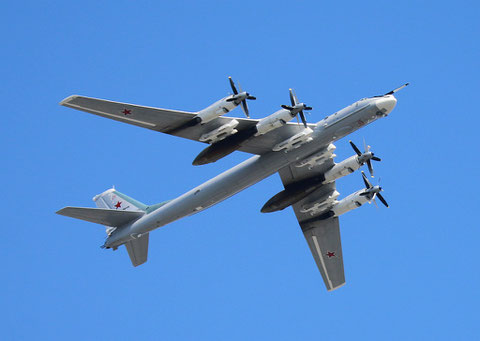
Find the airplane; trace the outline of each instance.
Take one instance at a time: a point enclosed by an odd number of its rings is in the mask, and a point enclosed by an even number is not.
[[[194,160],[194,166],[216,161],[237,150],[252,154],[250,158],[174,199],[151,205],[146,205],[112,188],[92,198],[98,208],[74,207],[64,207],[55,213],[104,225],[107,235],[103,248],[117,250],[119,246],[125,245],[133,266],[139,266],[147,261],[150,231],[202,211],[226,199],[269,176],[278,172],[285,189],[274,196],[262,207],[261,212],[274,212],[292,206],[328,292],[345,285],[344,266],[340,235],[339,216],[377,198],[388,208],[387,203],[381,194],[382,188],[371,184],[366,175],[361,173],[366,187],[338,201],[339,193],[336,189],[336,180],[354,172],[366,163],[373,177],[372,161],[380,161],[368,147],[362,153],[352,141],[349,142],[356,154],[338,163],[334,163],[334,142],[375,121],[388,115],[395,107],[397,100],[394,95],[408,84],[381,95],[361,99],[313,124],[307,122],[303,111],[313,109],[299,101],[294,91],[289,89],[290,105],[282,105],[280,110],[262,119],[250,119],[246,99],[256,99],[252,95],[236,88],[230,77],[230,84],[234,93],[197,112],[190,112],[149,107],[75,95],[65,98],[60,105],[137,126],[209,144]],[[248,118],[235,118],[223,116],[240,104]],[[295,117],[300,117],[302,123],[289,122]]]

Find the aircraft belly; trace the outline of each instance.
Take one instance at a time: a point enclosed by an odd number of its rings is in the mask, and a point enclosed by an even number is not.
[[[322,144],[306,144],[304,147],[288,153],[280,152],[274,152],[260,156],[254,156],[238,165],[173,200],[151,213],[136,221],[132,227],[136,231],[147,232],[177,220],[182,217],[191,215],[218,203],[273,174],[285,166],[295,161],[303,156],[308,155],[323,148]]]

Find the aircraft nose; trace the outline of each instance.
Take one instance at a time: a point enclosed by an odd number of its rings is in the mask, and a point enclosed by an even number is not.
[[[388,114],[392,111],[395,106],[397,102],[397,100],[393,95],[389,95],[378,99],[376,103],[377,108],[384,114]]]

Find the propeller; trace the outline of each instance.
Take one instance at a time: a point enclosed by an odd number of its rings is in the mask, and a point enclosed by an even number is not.
[[[240,84],[239,83],[239,87],[240,93],[237,89],[231,77],[227,77],[229,78],[230,85],[234,94],[229,98],[225,101],[229,102],[233,101],[236,105],[241,104],[242,109],[244,112],[247,118],[249,118],[249,112],[246,100],[256,100],[256,97],[253,96],[248,93],[243,91]]]
[[[397,92],[401,90],[405,87],[409,85],[409,83],[406,83],[401,86],[382,95],[377,95],[372,97],[381,97],[389,95],[392,95]]]
[[[377,161],[381,161],[381,159],[375,156],[374,153],[370,151],[370,146],[367,146],[364,139],[364,153],[362,153],[354,143],[350,140],[349,142],[352,147],[357,155],[358,155],[358,160],[361,165],[365,164],[366,162],[371,176],[372,178],[374,173],[373,168],[371,162],[371,160]]]
[[[303,110],[307,111],[312,110],[312,107],[307,106],[305,103],[299,103],[297,96],[293,89],[289,89],[289,93],[291,105],[281,105],[282,108],[290,111],[290,113],[292,116],[297,116],[297,120],[298,122],[298,118],[297,114],[299,115],[302,121],[305,128],[307,128],[307,123]]]
[[[360,196],[366,196],[369,200],[374,202],[377,207],[378,207],[375,201],[375,198],[378,198],[388,209],[389,205],[388,204],[380,192],[383,191],[382,187],[378,186],[373,186],[369,181],[367,177],[363,171],[361,172],[362,176],[366,189],[364,192],[360,193]]]

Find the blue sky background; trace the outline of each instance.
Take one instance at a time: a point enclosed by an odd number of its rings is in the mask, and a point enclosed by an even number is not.
[[[213,2],[176,1],[2,2],[1,6],[2,121],[0,128],[3,220],[0,250],[3,262],[0,286],[0,324],[3,339],[12,339],[275,340],[362,339],[398,340],[451,339],[471,340],[479,337],[478,308],[480,301],[478,198],[479,184],[478,140],[479,42],[478,1],[405,1],[383,2],[265,1]],[[131,126],[58,106],[58,102],[71,93],[160,107],[196,111],[229,93],[229,74],[259,99],[249,103],[253,118],[262,118],[288,102],[288,87],[295,88],[299,98],[315,108],[308,118],[312,123],[361,98],[384,93],[408,81],[412,85],[398,94],[398,105],[391,115],[350,136],[360,146],[364,137],[384,162],[374,164],[391,208],[362,207],[341,217],[347,286],[328,294],[291,209],[270,215],[258,212],[266,200],[283,188],[277,174],[206,211],[152,232],[148,264],[133,269],[124,248],[115,252],[99,249],[104,239],[103,227],[53,214],[64,205],[93,206],[92,197],[111,186],[145,203],[153,203],[173,198],[249,157],[239,152],[208,166],[192,167],[191,162],[204,145]],[[359,173],[341,179],[337,186],[343,197],[363,186]],[[352,155],[347,137],[337,143],[338,160]],[[242,115],[238,108],[231,115]]]

